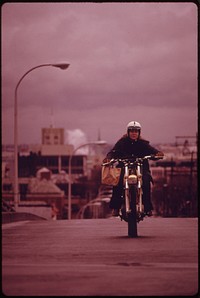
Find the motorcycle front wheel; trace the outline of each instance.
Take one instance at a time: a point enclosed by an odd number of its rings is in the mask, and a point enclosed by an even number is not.
[[[129,191],[130,199],[131,212],[127,214],[128,230],[128,236],[132,238],[138,237],[137,228],[137,219],[136,204],[136,200],[137,192],[134,186],[132,186]]]

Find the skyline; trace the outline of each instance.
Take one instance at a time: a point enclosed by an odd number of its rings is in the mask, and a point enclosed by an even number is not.
[[[142,136],[152,143],[166,143],[175,142],[175,135],[195,136],[197,131],[197,6],[193,3],[188,2],[167,3],[163,2],[137,3],[86,3],[5,3],[2,7],[2,144],[13,144],[14,100],[14,91],[17,83],[22,75],[32,67],[45,63],[55,63],[65,61],[71,64],[67,70],[62,70],[50,67],[44,67],[28,74],[21,84],[18,91],[18,116],[19,144],[30,144],[41,143],[41,127],[64,127],[67,136],[78,134],[79,140],[91,141],[97,139],[99,131],[102,139],[110,143],[114,143],[125,133],[128,122],[135,120],[140,122],[142,126]]]

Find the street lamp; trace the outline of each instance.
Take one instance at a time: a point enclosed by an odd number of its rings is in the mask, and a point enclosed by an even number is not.
[[[20,84],[26,75],[32,71],[38,68],[46,66],[50,66],[59,68],[63,70],[67,69],[68,68],[70,64],[68,63],[57,63],[53,64],[47,63],[49,64],[42,64],[34,67],[30,69],[21,77],[16,86],[15,91],[14,111],[14,200],[15,210],[17,209],[19,200],[18,197],[19,193],[18,176],[18,128],[17,101],[17,91]]]
[[[107,142],[102,140],[98,140],[100,141],[96,141],[88,143],[81,145],[75,149],[74,150],[70,155],[69,158],[69,162],[68,175],[69,179],[68,184],[68,220],[71,220],[71,188],[72,184],[71,177],[71,166],[72,158],[76,151],[85,146],[92,145],[103,145],[107,144]]]

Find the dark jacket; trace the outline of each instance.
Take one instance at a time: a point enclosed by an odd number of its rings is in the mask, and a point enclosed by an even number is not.
[[[133,140],[129,138],[127,134],[117,141],[112,150],[107,154],[106,158],[110,159],[115,158],[122,158],[139,157],[143,157],[147,155],[155,154],[159,152],[156,148],[152,147],[149,143],[150,142],[141,138],[137,140]],[[149,171],[149,165],[148,160],[145,160],[143,164],[143,170],[144,172]]]

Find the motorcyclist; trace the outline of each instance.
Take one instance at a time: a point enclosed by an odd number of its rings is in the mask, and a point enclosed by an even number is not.
[[[127,133],[118,140],[111,151],[109,151],[106,157],[102,162],[107,162],[113,158],[115,159],[120,158],[141,157],[141,158],[147,155],[155,155],[158,157],[163,158],[164,154],[160,151],[150,145],[148,140],[144,140],[141,136],[141,126],[139,122],[135,121],[130,121],[127,126]],[[143,182],[142,186],[143,192],[143,198],[142,198],[144,206],[144,211],[146,215],[151,216],[153,208],[151,200],[151,187],[150,183],[153,182],[150,171],[148,160],[144,160],[143,167]],[[112,215],[117,217],[119,214],[119,210],[121,207],[123,200],[122,193],[123,195],[123,171],[119,182],[117,186],[113,186],[113,191],[111,199],[109,206],[113,210]]]

